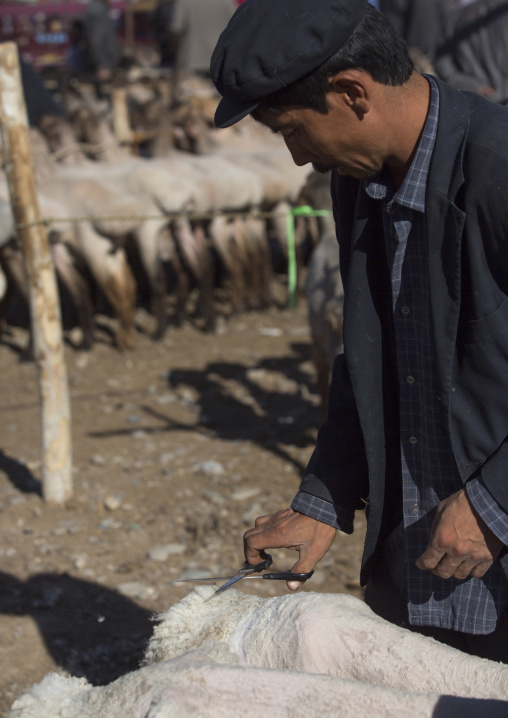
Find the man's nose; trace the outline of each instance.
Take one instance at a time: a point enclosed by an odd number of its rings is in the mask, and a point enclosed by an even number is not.
[[[301,149],[291,146],[286,140],[286,145],[291,155],[294,162],[297,166],[303,166],[311,162],[312,162],[312,158],[309,157],[308,154]]]

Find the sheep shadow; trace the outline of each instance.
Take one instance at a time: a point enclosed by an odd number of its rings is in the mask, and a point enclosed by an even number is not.
[[[305,448],[316,443],[312,430],[319,424],[319,409],[311,395],[314,390],[314,378],[301,370],[301,363],[311,358],[308,344],[292,344],[293,356],[269,357],[252,366],[229,362],[211,362],[202,370],[192,370],[176,367],[167,374],[169,386],[174,389],[187,385],[198,391],[199,422],[219,438],[232,441],[241,440],[250,440],[276,453],[283,454],[289,459],[282,447],[291,445],[300,448]],[[293,385],[287,386],[288,379]]]
[[[74,676],[83,677],[95,685],[105,685],[125,674],[138,668],[148,640],[153,632],[152,614],[129,599],[98,584],[74,578],[66,574],[38,574],[24,581],[0,571],[0,612],[7,615],[30,615],[36,623],[49,653],[60,667]]]
[[[306,468],[292,453],[290,447],[302,449],[315,446],[315,433],[320,421],[320,413],[315,389],[313,376],[302,370],[301,363],[310,360],[310,346],[305,343],[292,343],[292,354],[281,357],[268,357],[253,365],[236,362],[211,362],[200,370],[175,367],[166,372],[168,386],[177,393],[190,386],[198,396],[192,403],[197,413],[197,421],[187,424],[173,420],[161,410],[146,405],[138,407],[159,422],[164,422],[167,426],[158,426],[152,430],[158,433],[166,431],[202,431],[216,438],[231,441],[250,441],[273,453],[294,466],[299,473]],[[130,429],[104,431],[89,434],[96,438],[131,433]],[[150,427],[143,427],[146,433],[150,433]],[[287,386],[288,379],[292,384]]]

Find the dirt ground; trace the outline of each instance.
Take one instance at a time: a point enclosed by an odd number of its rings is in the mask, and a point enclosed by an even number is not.
[[[300,476],[312,452],[319,423],[319,411],[304,302],[294,311],[279,309],[249,313],[222,321],[216,334],[204,335],[193,325],[170,329],[162,342],[154,344],[149,335],[151,317],[138,311],[138,347],[129,355],[121,355],[111,346],[110,319],[100,316],[97,343],[89,354],[65,347],[72,407],[74,496],[63,509],[44,505],[40,485],[40,417],[35,366],[19,361],[19,350],[26,340],[25,330],[12,328],[0,345],[1,388],[0,493],[0,715],[4,715],[16,697],[51,670],[87,678],[92,684],[104,684],[137,667],[153,627],[152,615],[166,610],[192,590],[192,583],[174,583],[179,577],[232,572],[242,564],[242,535],[258,515],[287,507],[299,484]],[[346,592],[362,598],[358,577],[365,522],[360,514],[354,536],[340,535],[304,590],[323,592]],[[267,596],[285,593],[285,584],[252,581],[241,590]],[[275,569],[289,568],[295,560],[291,552],[273,551]]]

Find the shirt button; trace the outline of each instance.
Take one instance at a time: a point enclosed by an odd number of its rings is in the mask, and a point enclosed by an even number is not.
[[[414,384],[415,380],[412,376],[408,375],[406,378],[407,383],[411,385]]]
[[[401,313],[404,315],[408,315],[410,312],[410,308],[407,306],[403,306],[401,309]]]
[[[420,511],[420,509],[418,505],[414,505],[411,510],[411,513],[414,515],[418,515]]]
[[[409,438],[409,442],[412,444],[416,444],[417,442],[417,438],[414,436],[410,436]]]

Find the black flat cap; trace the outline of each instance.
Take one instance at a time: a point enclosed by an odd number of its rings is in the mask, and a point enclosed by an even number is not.
[[[349,38],[365,14],[368,0],[246,0],[237,9],[218,41],[211,59],[210,76],[222,97],[215,115],[216,127],[226,127],[235,123],[254,110],[263,98],[295,82],[315,70],[334,54]]]

